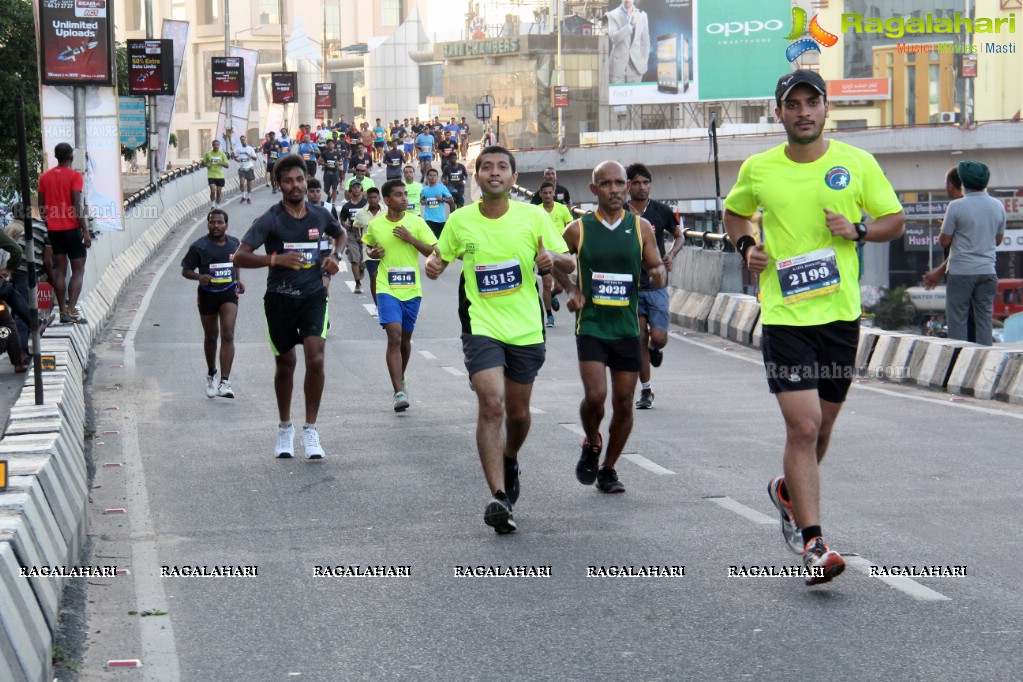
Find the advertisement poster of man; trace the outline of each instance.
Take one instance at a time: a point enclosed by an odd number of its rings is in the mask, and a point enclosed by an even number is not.
[[[661,104],[714,100],[772,98],[770,83],[789,66],[783,52],[777,49],[790,29],[790,0],[762,0],[755,3],[738,0],[609,0],[605,14],[607,63],[608,101],[610,105]]]

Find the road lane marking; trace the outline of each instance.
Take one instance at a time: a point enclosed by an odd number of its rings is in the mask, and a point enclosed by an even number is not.
[[[355,286],[355,282],[352,280],[344,280],[344,283],[348,288],[350,292],[354,292]]]
[[[723,508],[733,512],[756,523],[763,525],[775,525],[779,523],[778,519],[765,515],[758,511],[744,505],[727,496],[714,496],[704,498],[709,501]]]
[[[623,454],[622,457],[645,469],[659,475],[676,475],[676,472],[669,470],[638,454]]]
[[[430,352],[421,350],[416,352],[426,359],[431,360],[435,360],[438,358],[435,356]]]
[[[533,414],[545,414],[547,413],[543,410],[539,408],[532,406],[530,406],[530,412]]]
[[[562,423],[561,426],[571,432],[583,438],[587,437],[586,436],[585,432],[579,424],[573,423]]]
[[[443,366],[440,368],[457,377],[463,377],[467,375],[465,373],[453,367]]]
[[[979,406],[962,402],[949,402],[949,394],[942,394],[942,397],[932,397],[921,395],[912,395],[888,389],[860,384],[852,383],[852,389],[868,391],[889,396],[972,411],[992,416],[1013,418],[1019,420],[1023,420],[1023,413],[1018,413]],[[674,332],[669,332],[669,336],[683,342],[737,359],[748,363],[763,366],[763,359],[746,357],[724,349],[688,338]],[[909,387],[916,387],[911,383]]]
[[[372,317],[377,317],[377,310],[375,305],[371,303],[366,303],[362,305]]]
[[[905,593],[916,599],[923,601],[950,601],[952,599],[905,576],[884,576],[870,575],[870,568],[876,564],[865,557],[854,555],[843,555],[847,565],[861,571],[869,577],[878,579],[892,587]]]

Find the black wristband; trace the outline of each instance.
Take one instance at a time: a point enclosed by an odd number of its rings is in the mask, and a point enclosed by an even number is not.
[[[751,236],[747,235],[743,235],[738,241],[735,248],[745,263],[746,259],[745,254],[748,249],[756,245],[756,240]]]

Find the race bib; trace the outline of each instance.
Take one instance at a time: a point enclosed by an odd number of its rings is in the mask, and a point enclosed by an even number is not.
[[[460,183],[462,180],[461,171],[454,171],[456,172],[451,172],[449,176],[450,182],[455,183]]]
[[[411,212],[415,211],[417,207],[416,206],[413,202],[409,202],[408,204],[407,202],[407,206],[406,210]]]
[[[228,262],[226,263],[212,263],[208,266],[211,279],[210,285],[226,285],[231,283],[234,279],[233,270],[233,263]]]
[[[337,166],[337,161],[333,159],[329,159],[326,161],[326,165],[328,169],[333,169]]]
[[[591,299],[595,305],[610,306],[628,306],[631,300],[634,282],[632,274],[622,273],[607,273],[593,272],[591,280]]]
[[[402,164],[402,159],[395,158],[392,158],[388,159],[388,165],[391,167],[398,167]]]
[[[302,258],[300,265],[301,269],[308,269],[314,267],[319,261],[319,241],[313,241],[311,242],[301,242],[283,243],[284,252],[297,252],[301,254]]]
[[[475,271],[477,287],[481,297],[487,298],[514,293],[523,283],[521,268],[518,261],[514,259],[503,263],[487,265],[475,265]]]
[[[275,151],[271,151],[269,154],[269,158],[272,160],[277,160],[279,157],[279,152]]]
[[[411,289],[416,287],[416,276],[417,268],[411,267],[392,267],[387,269],[388,284],[391,289]]]
[[[303,152],[302,157],[305,161],[310,161],[312,157],[310,153],[304,153]]]
[[[439,199],[434,197],[430,197],[432,198],[427,198],[426,203],[427,208],[435,209],[439,207],[440,203]]]
[[[837,291],[840,287],[841,280],[833,246],[777,262],[776,266],[783,298],[783,303],[787,305]]]
[[[425,145],[420,147],[420,151],[423,153],[429,153],[432,151],[432,147],[428,145]]]

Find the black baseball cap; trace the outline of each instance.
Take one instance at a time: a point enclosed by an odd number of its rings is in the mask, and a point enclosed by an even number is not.
[[[819,92],[826,100],[827,94],[827,89],[825,81],[817,72],[804,69],[799,69],[783,75],[778,81],[775,92],[777,105],[780,106],[781,102],[786,99],[792,89],[801,84],[809,85]]]

